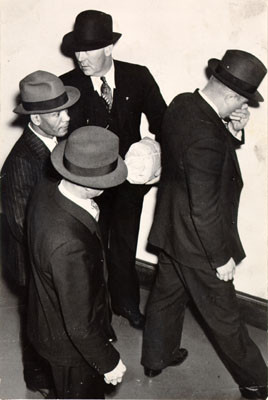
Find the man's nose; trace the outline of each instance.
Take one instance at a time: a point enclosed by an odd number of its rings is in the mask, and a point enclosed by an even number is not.
[[[86,52],[79,51],[81,52],[75,52],[75,55],[78,61],[82,61],[84,57],[85,53]]]

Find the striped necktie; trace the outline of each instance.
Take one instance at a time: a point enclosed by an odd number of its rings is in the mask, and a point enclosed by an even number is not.
[[[104,100],[105,101],[108,112],[110,112],[111,111],[113,102],[112,91],[110,87],[107,82],[106,78],[104,76],[100,78],[102,81],[103,82],[101,86],[101,96]]]

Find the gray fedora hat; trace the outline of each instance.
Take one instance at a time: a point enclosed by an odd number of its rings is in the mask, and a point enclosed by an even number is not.
[[[99,189],[103,189],[116,186],[124,182],[127,176],[127,167],[123,160],[119,155],[119,139],[115,134],[104,128],[96,126],[87,126],[76,129],[67,139],[62,141],[56,146],[51,155],[52,164],[57,171],[65,178],[70,181],[79,185]]]
[[[88,51],[103,48],[111,44],[115,44],[121,36],[121,34],[113,31],[113,23],[112,18],[110,15],[100,11],[94,10],[87,10],[80,13],[76,18],[73,31],[68,33],[63,37],[62,46],[61,46],[63,53],[70,55],[76,51]]]
[[[250,53],[240,50],[227,50],[222,59],[223,60],[213,59],[208,60],[208,67],[213,75],[224,84],[239,94],[249,99],[260,102],[263,101],[263,98],[257,89],[267,72],[266,68],[260,60]]]
[[[13,111],[19,114],[35,114],[48,113],[62,110],[68,108],[78,101],[81,92],[76,88],[71,86],[64,86],[63,82],[54,74],[44,71],[38,70],[28,75],[19,82],[21,102]]]

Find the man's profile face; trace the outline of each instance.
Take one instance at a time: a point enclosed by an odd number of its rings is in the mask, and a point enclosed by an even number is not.
[[[85,75],[90,76],[102,76],[104,70],[105,70],[107,62],[107,57],[105,53],[105,48],[101,48],[101,49],[86,51],[81,51],[75,52],[75,56],[77,60],[79,66]]]
[[[39,128],[45,133],[49,136],[63,137],[66,133],[67,134],[70,118],[68,114],[68,110],[64,108],[64,110],[49,113],[39,114],[40,120]]]

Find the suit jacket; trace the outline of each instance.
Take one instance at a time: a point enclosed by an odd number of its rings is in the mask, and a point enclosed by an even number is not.
[[[46,359],[56,364],[70,366],[78,365],[86,361],[101,374],[112,370],[117,364],[119,360],[119,354],[109,342],[109,338],[111,333],[109,304],[105,279],[105,262],[100,235],[97,223],[89,213],[62,195],[58,189],[58,183],[52,182],[42,182],[36,189],[30,204],[28,218],[28,232],[29,248],[33,277],[30,283],[28,333],[30,339],[38,352]]]
[[[163,116],[166,106],[161,94],[158,86],[149,71],[146,67],[114,60],[115,72],[115,81],[116,89],[114,90],[113,103],[111,114],[107,113],[104,101],[94,89],[92,82],[90,77],[85,75],[78,67],[60,77],[64,84],[76,87],[80,90],[81,96],[78,102],[70,108],[69,113],[71,119],[69,131],[71,131],[85,125],[95,125],[107,127],[120,137],[120,155],[124,156],[131,144],[140,140],[140,125],[142,112],[146,115],[149,125],[149,130],[159,139],[160,130]]]
[[[50,151],[45,145],[27,126],[22,135],[13,147],[4,164],[1,173],[1,185],[2,207],[6,223],[5,228],[5,249],[6,265],[9,275],[20,285],[25,285],[27,281],[28,258],[25,222],[28,203],[33,189],[42,177],[56,176],[50,160]]]
[[[196,91],[194,94],[188,93],[177,96],[171,103],[166,112],[163,123],[162,146],[163,166],[154,221],[150,234],[149,241],[154,245],[162,249],[177,261],[190,267],[205,268],[216,268],[224,264],[232,257],[238,264],[245,256],[237,228],[237,218],[240,194],[243,184],[240,170],[235,150],[238,142],[229,132],[217,114]]]

